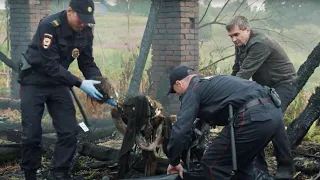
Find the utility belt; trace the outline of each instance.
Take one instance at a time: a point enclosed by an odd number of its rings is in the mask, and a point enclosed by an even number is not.
[[[281,106],[281,100],[279,96],[275,90],[274,88],[270,88],[266,86],[265,87],[266,91],[267,90],[269,97],[265,98],[260,98],[254,99],[246,103],[245,105],[238,109],[237,113],[240,113],[245,111],[251,107],[261,104],[270,103],[272,103],[278,108],[282,107]]]
[[[251,107],[255,106],[260,104],[271,103],[272,101],[270,97],[266,98],[258,98],[250,101],[245,104],[245,105],[238,109],[237,113],[240,113],[245,111]]]

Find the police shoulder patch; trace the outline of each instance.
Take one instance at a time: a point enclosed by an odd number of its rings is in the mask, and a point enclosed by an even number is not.
[[[61,23],[60,19],[56,19],[50,22],[50,25],[51,23],[54,27],[58,27]]]
[[[51,34],[45,33],[43,37],[42,46],[44,49],[48,49],[51,45],[52,44],[52,40],[53,36]]]

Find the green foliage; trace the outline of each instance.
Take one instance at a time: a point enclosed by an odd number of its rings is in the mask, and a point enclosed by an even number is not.
[[[320,129],[317,125],[319,120],[318,120],[314,122],[310,128],[307,134],[304,138],[303,140],[306,141],[311,141],[318,142],[319,144],[320,140],[320,135],[319,131]]]

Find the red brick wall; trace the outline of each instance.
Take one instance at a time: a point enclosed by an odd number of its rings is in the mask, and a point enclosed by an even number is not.
[[[42,17],[47,16],[50,12],[50,0],[8,0],[9,10],[9,24],[10,32],[9,36],[11,45],[11,55],[13,62],[20,58],[22,52],[25,51],[33,36],[36,31],[38,23]],[[17,74],[13,72],[11,80],[11,97],[19,99],[18,91],[20,86],[17,83]]]
[[[152,44],[152,66],[153,96],[166,106],[171,105],[165,110],[170,113],[176,113],[179,107],[179,103],[177,100],[177,96],[173,95],[166,97],[166,95],[169,85],[168,73],[176,66],[181,65],[186,65],[198,69],[199,52],[198,39],[198,27],[199,7],[198,0],[165,0],[162,2],[158,18],[157,27],[154,33]]]

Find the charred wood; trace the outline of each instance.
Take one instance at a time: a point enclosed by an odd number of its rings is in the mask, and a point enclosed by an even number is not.
[[[320,87],[317,87],[315,93],[310,97],[309,102],[307,106],[303,112],[294,120],[292,122],[288,127],[287,129],[287,133],[291,143],[291,148],[294,149],[301,143],[304,137],[307,133],[314,122],[315,121],[319,118],[320,114]]]
[[[20,100],[18,100],[7,98],[0,97],[0,109],[9,109],[9,108],[13,110],[20,110]]]

